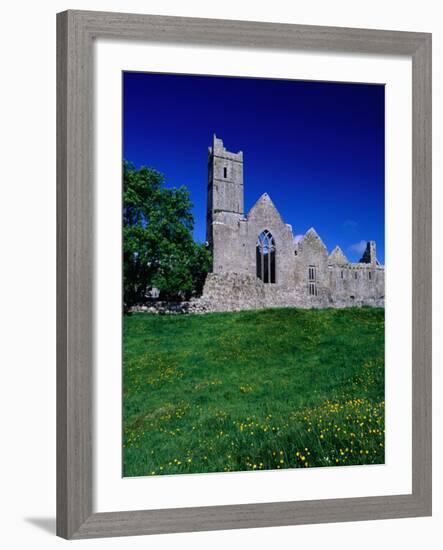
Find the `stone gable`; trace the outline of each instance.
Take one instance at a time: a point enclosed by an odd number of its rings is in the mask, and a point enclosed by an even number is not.
[[[331,265],[345,265],[349,263],[348,259],[346,257],[340,247],[337,245],[333,250],[329,256],[328,259],[328,263]]]

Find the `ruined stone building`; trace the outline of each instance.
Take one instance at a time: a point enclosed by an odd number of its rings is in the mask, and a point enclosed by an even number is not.
[[[375,241],[368,241],[366,250],[358,263],[350,263],[338,245],[330,254],[314,228],[309,229],[300,241],[295,241],[291,225],[285,223],[268,194],[264,192],[247,214],[244,209],[243,152],[233,153],[224,148],[223,141],[215,136],[208,155],[207,218],[207,240],[213,255],[212,272],[207,276],[201,300],[215,309],[224,310],[287,306],[302,307],[336,307],[370,305],[375,306],[384,306],[384,267],[377,261]]]

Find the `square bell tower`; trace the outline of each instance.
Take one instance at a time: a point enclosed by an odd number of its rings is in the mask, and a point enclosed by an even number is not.
[[[212,249],[213,245],[213,223],[220,217],[219,214],[233,214],[243,216],[244,212],[243,164],[243,152],[234,153],[227,151],[223,144],[223,141],[214,134],[212,147],[208,148],[208,177],[207,200],[207,223],[206,238]]]

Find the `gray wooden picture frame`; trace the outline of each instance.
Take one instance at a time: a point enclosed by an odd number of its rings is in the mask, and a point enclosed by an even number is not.
[[[422,516],[431,515],[431,75],[431,34],[421,33],[190,18],[80,11],[67,11],[57,15],[57,361],[57,535],[68,539],[289,525]],[[93,513],[92,451],[93,367],[93,239],[93,43],[96,38],[106,38],[160,42],[273,49],[327,51],[409,56],[412,60],[413,174],[412,205],[413,226],[412,367],[412,494],[369,497],[117,512]]]

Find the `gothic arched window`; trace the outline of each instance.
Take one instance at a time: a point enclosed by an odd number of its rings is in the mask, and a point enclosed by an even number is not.
[[[265,283],[275,283],[276,279],[275,258],[275,243],[272,235],[268,230],[264,230],[258,237],[256,248],[256,276]]]

